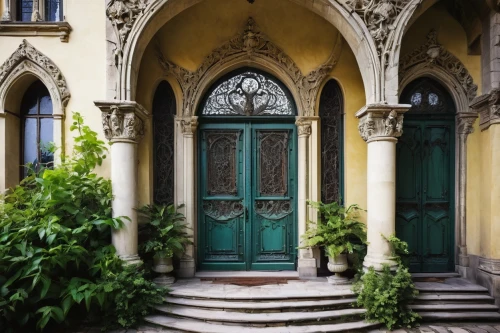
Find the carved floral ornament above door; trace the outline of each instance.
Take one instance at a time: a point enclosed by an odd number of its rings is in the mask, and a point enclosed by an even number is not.
[[[280,48],[271,41],[257,28],[254,20],[249,18],[243,33],[239,34],[214,50],[205,59],[197,70],[193,72],[177,65],[165,58],[160,49],[159,43],[157,43],[157,53],[158,59],[165,72],[174,76],[177,80],[183,92],[182,112],[184,117],[193,115],[202,92],[213,76],[225,65],[238,62],[267,64],[279,70],[282,76],[288,78],[291,84],[289,88],[295,90],[299,115],[309,116],[313,115],[319,88],[321,84],[337,62],[341,48],[341,39],[340,35],[328,60],[317,68],[306,75],[304,75],[294,61]],[[246,94],[254,94],[253,89],[267,84],[260,79],[248,77],[240,83],[240,98]],[[280,103],[284,101],[277,94],[273,96],[262,97],[261,102],[267,97],[271,98],[265,102]],[[238,112],[235,105],[234,112],[243,114],[247,111]],[[251,82],[252,86],[243,87]]]

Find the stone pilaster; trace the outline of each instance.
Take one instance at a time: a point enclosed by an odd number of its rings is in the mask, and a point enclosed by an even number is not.
[[[307,224],[307,215],[308,181],[308,149],[309,141],[312,131],[312,121],[306,117],[297,117],[296,122],[298,137],[298,186],[297,207],[299,245],[302,245],[301,236],[306,232]],[[303,278],[317,277],[316,262],[311,249],[299,249],[298,256],[298,268],[299,276]]]
[[[191,117],[187,117],[181,120],[180,121],[184,144],[184,192],[185,214],[189,234],[193,235],[193,230],[195,230],[196,214],[196,196],[195,187],[196,181],[195,154],[195,136],[198,125],[198,117],[193,116]],[[187,245],[185,254],[180,261],[180,267],[177,273],[179,277],[194,277],[196,269],[195,260],[195,249],[193,245]]]
[[[467,147],[466,143],[468,135],[473,132],[473,125],[478,116],[477,113],[471,112],[458,113],[457,120],[458,152],[459,171],[458,190],[458,208],[457,221],[459,224],[458,259],[459,270],[463,270],[467,267],[469,267],[469,260],[467,248],[466,227],[466,206],[467,172]]]
[[[364,107],[355,114],[360,119],[358,127],[361,137],[368,143],[367,188],[367,218],[368,250],[364,262],[364,267],[372,267],[376,270],[381,270],[384,264],[394,267],[396,263],[392,255],[391,246],[384,236],[389,237],[395,233],[396,187],[396,148],[397,138],[402,135],[403,115],[412,105],[406,105],[371,104]]]
[[[11,0],[0,0],[1,1],[2,1],[2,10],[3,14],[1,18],[0,17],[0,22],[8,22],[12,21],[11,13],[10,8],[10,2]]]
[[[141,262],[138,253],[138,225],[136,207],[137,209],[137,144],[144,135],[144,121],[148,116],[147,112],[139,103],[128,101],[96,101],[95,105],[102,111],[102,123],[105,136],[111,143],[111,176],[113,196],[112,209],[113,217],[128,217],[129,220],[123,219],[124,226],[118,230],[114,230],[112,234],[112,242],[116,249],[118,256],[127,263],[134,264]]]

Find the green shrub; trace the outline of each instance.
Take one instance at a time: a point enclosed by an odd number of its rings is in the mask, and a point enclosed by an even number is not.
[[[75,113],[71,131],[77,131],[73,155],[52,169],[32,170],[29,176],[4,196],[0,209],[0,331],[27,332],[35,329],[41,330],[78,320],[91,317],[93,313],[112,308],[123,289],[101,287],[116,278],[115,282],[130,286],[128,292],[136,299],[157,301],[158,297],[150,297],[149,293],[165,293],[162,289],[141,283],[135,286],[134,281],[142,281],[144,273],[136,268],[124,271],[121,261],[116,257],[114,248],[110,245],[112,228],[119,228],[122,224],[121,219],[111,217],[111,182],[94,173],[95,166],[101,165],[107,150],[105,145],[89,127],[83,125],[83,118]],[[122,320],[115,316],[114,321],[127,326],[135,321],[129,318]],[[129,306],[131,316],[144,312]],[[124,316],[129,316],[126,305]]]

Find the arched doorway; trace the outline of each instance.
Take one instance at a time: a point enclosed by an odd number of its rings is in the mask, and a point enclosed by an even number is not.
[[[244,68],[230,73],[219,80],[208,92],[200,108],[199,152],[198,254],[198,268],[204,270],[296,270],[297,227],[296,210],[296,127],[294,123],[296,112],[295,104],[289,91],[273,76],[251,68]]]
[[[410,254],[410,271],[415,272],[443,272],[454,271],[454,208],[455,188],[454,184],[455,156],[455,106],[449,93],[437,82],[429,78],[420,78],[409,84],[401,95],[401,102],[413,105],[405,115],[403,136],[398,140],[397,149],[396,214],[396,233],[399,238],[408,242]]]

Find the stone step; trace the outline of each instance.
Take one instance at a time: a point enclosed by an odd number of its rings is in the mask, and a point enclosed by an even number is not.
[[[499,308],[493,304],[472,304],[462,303],[456,304],[450,303],[446,304],[439,304],[432,303],[428,304],[414,304],[410,305],[410,308],[420,313],[427,311],[445,312],[462,311],[478,311],[482,312],[489,311],[498,312]]]
[[[183,319],[160,315],[151,315],[144,318],[144,320],[152,324],[182,332],[211,333],[296,333],[320,333],[329,332],[333,333],[340,332],[364,332],[379,326],[378,324],[369,323],[362,321],[344,323],[330,324],[305,325],[297,326],[267,327],[250,327],[247,325],[223,325],[214,323],[210,323],[187,319]]]
[[[352,304],[356,302],[356,298],[335,299],[331,300],[320,299],[311,301],[304,301],[298,300],[294,302],[290,301],[249,301],[245,302],[241,301],[226,301],[206,299],[196,299],[173,297],[166,297],[165,301],[171,304],[196,307],[197,308],[209,308],[233,311],[247,312],[270,311],[283,311],[281,312],[291,311],[299,309],[299,311],[319,309],[328,309],[351,308]]]
[[[500,321],[500,313],[491,311],[489,312],[419,312],[423,320],[428,321],[489,321]]]
[[[443,294],[421,293],[416,297],[415,303],[430,302],[453,302],[476,303],[494,303],[494,298],[485,293],[481,293],[461,294],[463,293]]]
[[[283,301],[287,300],[291,301],[300,300],[335,299],[350,298],[356,295],[349,289],[337,290],[333,289],[330,291],[302,291],[298,290],[278,293],[269,293],[265,294],[233,293],[229,292],[225,293],[215,292],[208,291],[204,293],[196,290],[182,289],[176,290],[174,289],[168,294],[174,297],[218,300],[231,301],[265,301],[276,300]]]
[[[206,321],[222,323],[245,323],[251,325],[260,325],[271,326],[268,324],[283,325],[300,322],[303,323],[313,323],[321,321],[333,321],[337,320],[348,321],[350,316],[357,319],[365,313],[366,309],[348,309],[308,312],[278,312],[256,313],[245,313],[202,309],[184,306],[174,305],[163,305],[155,306],[155,309],[170,316],[193,319],[202,321]]]

